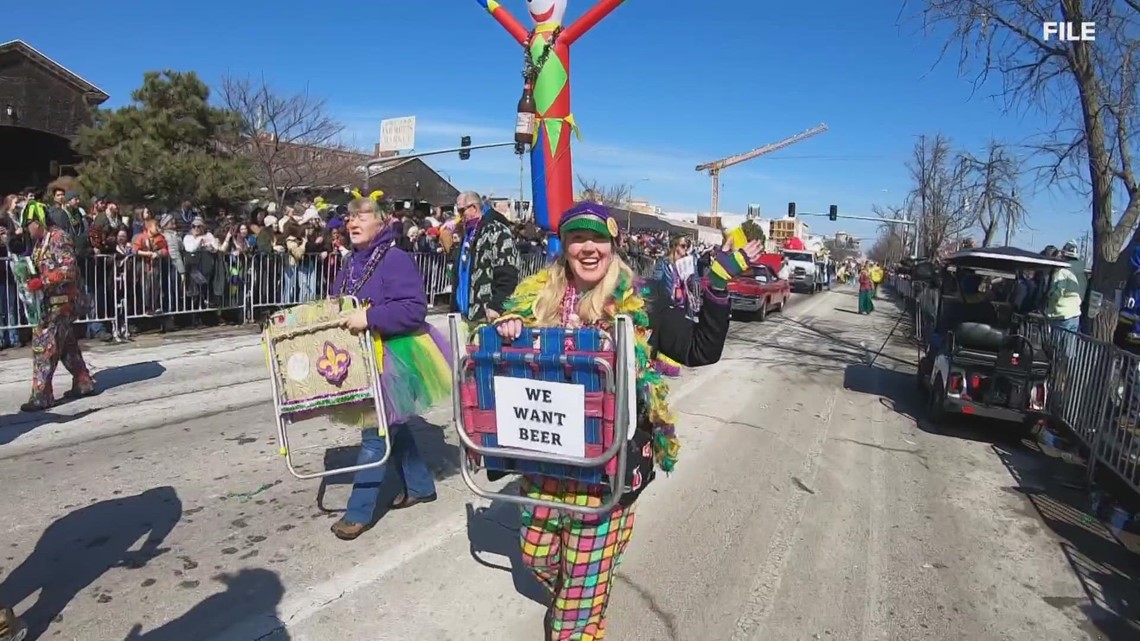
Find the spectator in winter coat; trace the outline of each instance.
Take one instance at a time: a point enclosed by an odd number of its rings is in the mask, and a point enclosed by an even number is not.
[[[488,205],[484,206],[482,198],[476,192],[468,191],[458,195],[455,210],[462,218],[465,231],[455,267],[455,290],[451,311],[460,313],[465,319],[477,323],[496,320],[502,314],[503,306],[519,283],[519,255],[509,221],[500,213]]]

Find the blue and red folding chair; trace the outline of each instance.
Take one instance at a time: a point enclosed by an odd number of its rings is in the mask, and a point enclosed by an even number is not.
[[[603,514],[613,509],[623,495],[627,464],[627,443],[633,432],[634,375],[632,320],[627,316],[617,316],[612,335],[597,329],[529,328],[514,342],[505,341],[492,326],[479,327],[467,338],[459,315],[449,315],[450,336],[453,350],[453,390],[454,418],[461,445],[463,480],[474,493],[485,498],[526,505],[555,508],[585,514]],[[517,422],[503,425],[504,413],[496,411],[504,401],[504,385],[514,380],[541,381],[550,384],[581,387],[582,406],[566,412],[581,412],[584,447],[582,456],[550,451],[552,447],[540,443],[504,446],[505,430],[517,429]],[[487,489],[477,483],[474,474],[480,469],[503,474],[537,475],[607,486],[604,504],[593,508]]]

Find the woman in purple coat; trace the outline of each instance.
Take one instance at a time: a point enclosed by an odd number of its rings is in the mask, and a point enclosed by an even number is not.
[[[355,333],[370,330],[377,343],[377,362],[381,363],[381,386],[392,448],[390,460],[397,465],[404,489],[389,508],[400,509],[435,500],[437,496],[432,474],[422,459],[406,421],[446,399],[451,390],[447,340],[426,322],[428,304],[421,275],[410,255],[396,246],[399,233],[386,203],[379,200],[379,191],[368,198],[358,198],[349,205],[346,227],[352,248],[332,286],[332,296],[353,296],[361,300],[363,308],[344,316],[343,326]],[[342,540],[354,540],[372,525],[386,467],[357,472],[344,517],[332,526],[332,532]],[[363,429],[358,465],[379,461],[384,454],[385,442],[376,427]]]

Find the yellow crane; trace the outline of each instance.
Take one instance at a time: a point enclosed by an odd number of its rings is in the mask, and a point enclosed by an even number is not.
[[[697,166],[696,170],[702,172],[707,171],[712,179],[712,195],[711,216],[719,218],[719,175],[721,170],[776,151],[829,130],[825,123],[815,127],[780,141],[763,146],[744,153],[739,154]]]

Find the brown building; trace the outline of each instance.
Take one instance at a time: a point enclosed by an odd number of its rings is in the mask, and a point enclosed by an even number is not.
[[[391,199],[426,203],[435,206],[446,207],[455,203],[459,190],[420,158],[396,158],[370,166],[367,190],[381,190]]]
[[[109,95],[91,83],[21,40],[0,44],[0,148],[6,151],[0,155],[0,194],[15,192],[27,186],[34,186],[41,189],[60,175],[74,175],[79,159],[72,145],[81,127],[90,123],[93,109],[108,100]]]

